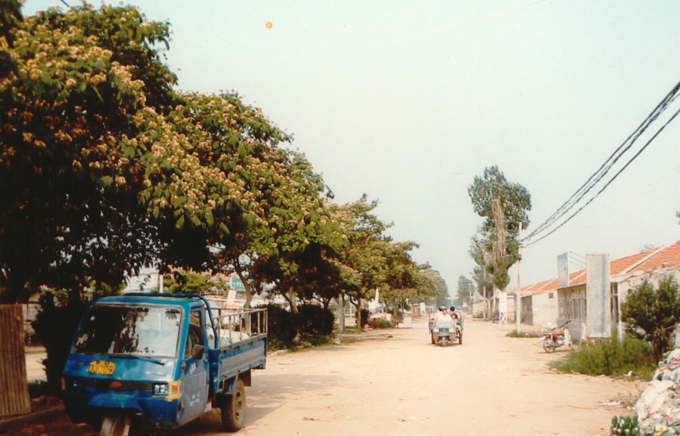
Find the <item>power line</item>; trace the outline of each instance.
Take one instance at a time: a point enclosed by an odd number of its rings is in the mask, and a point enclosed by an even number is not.
[[[549,218],[524,239],[530,239],[548,227],[554,222],[563,216],[581,200],[608,172],[619,159],[625,153],[630,149],[633,144],[649,126],[654,121],[663,113],[668,106],[676,97],[680,86],[680,82],[656,107],[648,117],[643,122],[614,152],[596,172]]]
[[[569,251],[569,254],[577,257],[581,259],[585,260],[585,256],[579,254],[571,251]]]
[[[629,151],[637,140],[680,94],[680,83],[678,83],[654,109],[640,125],[612,154],[600,167],[596,172],[592,174],[584,184],[543,223],[522,240],[526,241],[545,231],[577,205],[607,174],[625,153]],[[529,246],[543,239],[556,231],[588,205],[608,187],[618,176],[625,169],[639,156],[658,135],[678,114],[677,111],[626,164],[606,183],[604,187],[585,204],[550,232],[525,246]]]

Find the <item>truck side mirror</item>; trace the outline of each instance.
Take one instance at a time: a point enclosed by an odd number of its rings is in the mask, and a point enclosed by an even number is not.
[[[197,359],[202,359],[204,354],[204,346],[197,344],[193,346],[191,354],[192,358]]]

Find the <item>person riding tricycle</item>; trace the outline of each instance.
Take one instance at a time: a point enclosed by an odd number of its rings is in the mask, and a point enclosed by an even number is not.
[[[443,346],[445,346],[450,343],[453,344],[457,338],[459,344],[462,344],[462,331],[458,322],[457,319],[452,318],[445,306],[441,306],[438,311],[430,317],[429,324],[429,328],[431,336],[431,343],[433,344],[438,343]]]

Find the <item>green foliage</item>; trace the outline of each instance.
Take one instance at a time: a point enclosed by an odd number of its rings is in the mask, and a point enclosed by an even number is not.
[[[298,313],[293,313],[275,304],[269,304],[267,307],[268,311],[269,341],[269,349],[273,350],[285,348],[293,348],[295,338],[299,336],[302,340],[307,341],[315,345],[321,344],[329,342],[332,337],[334,322],[334,314],[329,310],[319,306],[309,305],[301,305]]]
[[[472,281],[463,275],[460,275],[458,280],[457,287],[456,301],[457,305],[461,306],[464,304],[471,304],[471,295],[474,295],[474,285]]]
[[[637,416],[630,417],[629,415],[624,417],[614,417],[611,424],[610,429],[610,436],[618,435],[635,436],[640,436],[640,429],[639,431]]]
[[[349,298],[351,303],[361,310],[361,300],[369,298],[378,288],[382,301],[396,308],[404,305],[407,300],[424,299],[437,293],[429,265],[418,265],[412,259],[410,253],[418,245],[412,242],[396,242],[383,233],[392,225],[380,221],[372,212],[378,205],[378,201],[368,202],[365,194],[359,201],[339,206],[331,207],[331,215],[340,227],[344,244],[340,246],[338,261],[340,265],[340,287]]]
[[[331,343],[334,340],[333,335],[318,335],[309,338],[309,343],[313,346],[319,346]]]
[[[565,358],[551,363],[551,366],[563,372],[596,375],[621,376],[630,372],[641,378],[650,378],[656,369],[658,361],[654,358],[651,345],[645,341],[627,336],[622,343],[615,337],[608,341],[601,341],[591,345],[585,345],[580,350],[572,352]]]
[[[519,333],[515,330],[514,330],[509,333],[505,335],[508,337],[519,338],[538,338],[540,335],[534,332],[519,332]]]
[[[180,270],[176,270],[170,275],[164,275],[164,286],[168,293],[182,293],[203,295],[207,294],[224,292],[229,286],[222,280],[212,281],[205,275]]]
[[[0,299],[11,301],[25,299],[42,285],[74,292],[74,299],[92,281],[115,288],[141,268],[160,261],[163,267],[186,267],[200,272],[232,264],[243,255],[265,264],[260,270],[259,283],[303,284],[294,288],[305,294],[337,289],[325,283],[338,267],[332,260],[340,237],[331,224],[322,195],[324,182],[302,154],[277,147],[292,138],[273,125],[260,110],[245,104],[237,94],[207,95],[173,92],[176,77],[164,63],[157,47],[168,46],[170,24],[148,21],[135,7],[93,6],[85,4],[62,11],[54,9],[16,23],[14,46],[6,48],[16,64],[0,84],[0,112],[4,114],[0,138],[0,215],[0,260],[4,273],[0,278]],[[219,247],[226,255],[219,260],[208,247]],[[11,8],[3,8],[5,18],[13,16]]]
[[[527,214],[531,209],[531,196],[527,189],[520,184],[508,182],[497,166],[486,167],[482,177],[475,176],[473,184],[468,187],[468,192],[475,212],[484,219],[478,235],[472,238],[470,250],[470,254],[476,264],[479,271],[475,271],[478,288],[486,295],[488,286],[492,285],[499,289],[505,289],[509,282],[508,269],[519,260],[519,246],[517,240],[520,222],[523,229],[528,228],[530,222]],[[495,201],[499,204],[503,217],[495,217],[493,205]]]
[[[21,11],[22,2],[19,0],[3,0],[0,4],[0,37],[4,37],[10,45],[14,40],[14,34],[12,31],[23,18]],[[0,77],[2,77],[1,73]]]
[[[270,348],[276,349],[281,348],[287,348],[293,345],[293,341],[297,334],[297,324],[295,315],[289,311],[275,304],[270,304],[267,306],[268,320],[268,333]]]
[[[175,78],[158,59],[158,54],[152,47],[169,39],[168,25],[147,21],[136,9],[104,6],[99,10],[84,4],[64,12],[50,10],[14,23],[12,31],[14,42],[8,51],[15,65],[0,84],[0,105],[4,126],[0,131],[0,188],[4,193],[0,198],[0,262],[5,272],[0,279],[0,299],[12,301],[25,299],[42,285],[73,291],[74,301],[91,280],[116,288],[127,274],[150,262],[154,253],[154,230],[137,201],[137,189],[143,184],[145,167],[137,159],[145,153],[145,146],[131,147],[128,142],[146,128],[134,122],[133,116],[152,101],[168,103],[173,100],[172,86]]]
[[[320,306],[314,305],[306,304],[298,307],[298,312],[297,316],[298,328],[299,333],[304,337],[328,336],[332,334],[334,325],[334,315],[331,311]]]
[[[621,306],[622,320],[626,323],[629,334],[636,335],[650,342],[653,348],[653,353],[657,361],[661,360],[664,353],[670,349],[672,335],[675,327],[680,321],[680,300],[678,296],[678,284],[672,276],[668,276],[659,282],[659,287],[655,290],[652,284],[646,280],[640,285],[628,293],[627,300]]]
[[[51,292],[46,292],[40,299],[40,309],[32,325],[47,353],[48,357],[44,362],[47,379],[47,388],[52,395],[59,395],[61,388],[60,383],[61,377],[68,355],[70,345],[86,306],[85,301],[62,306],[57,304],[55,295]]]
[[[394,324],[390,321],[386,319],[382,318],[376,318],[371,320],[369,325],[374,329],[378,329],[393,328]]]
[[[475,213],[484,218],[483,229],[488,232],[495,228],[495,223],[493,218],[492,203],[495,199],[499,199],[507,221],[508,231],[517,233],[518,223],[522,223],[524,229],[528,228],[530,222],[527,212],[531,210],[531,196],[527,189],[520,184],[507,181],[503,173],[495,165],[484,169],[483,177],[475,176],[473,184],[468,187],[468,193],[471,199]]]

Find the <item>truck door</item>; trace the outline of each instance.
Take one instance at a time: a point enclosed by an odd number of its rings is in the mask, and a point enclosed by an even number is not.
[[[206,346],[206,336],[204,319],[205,315],[202,309],[198,308],[193,308],[190,314],[186,341],[184,349],[182,368],[182,408],[179,419],[181,425],[198,417],[204,412],[208,399],[209,378],[208,375],[208,352]],[[203,355],[199,358],[194,358],[191,353],[195,345],[200,345],[204,347]]]

